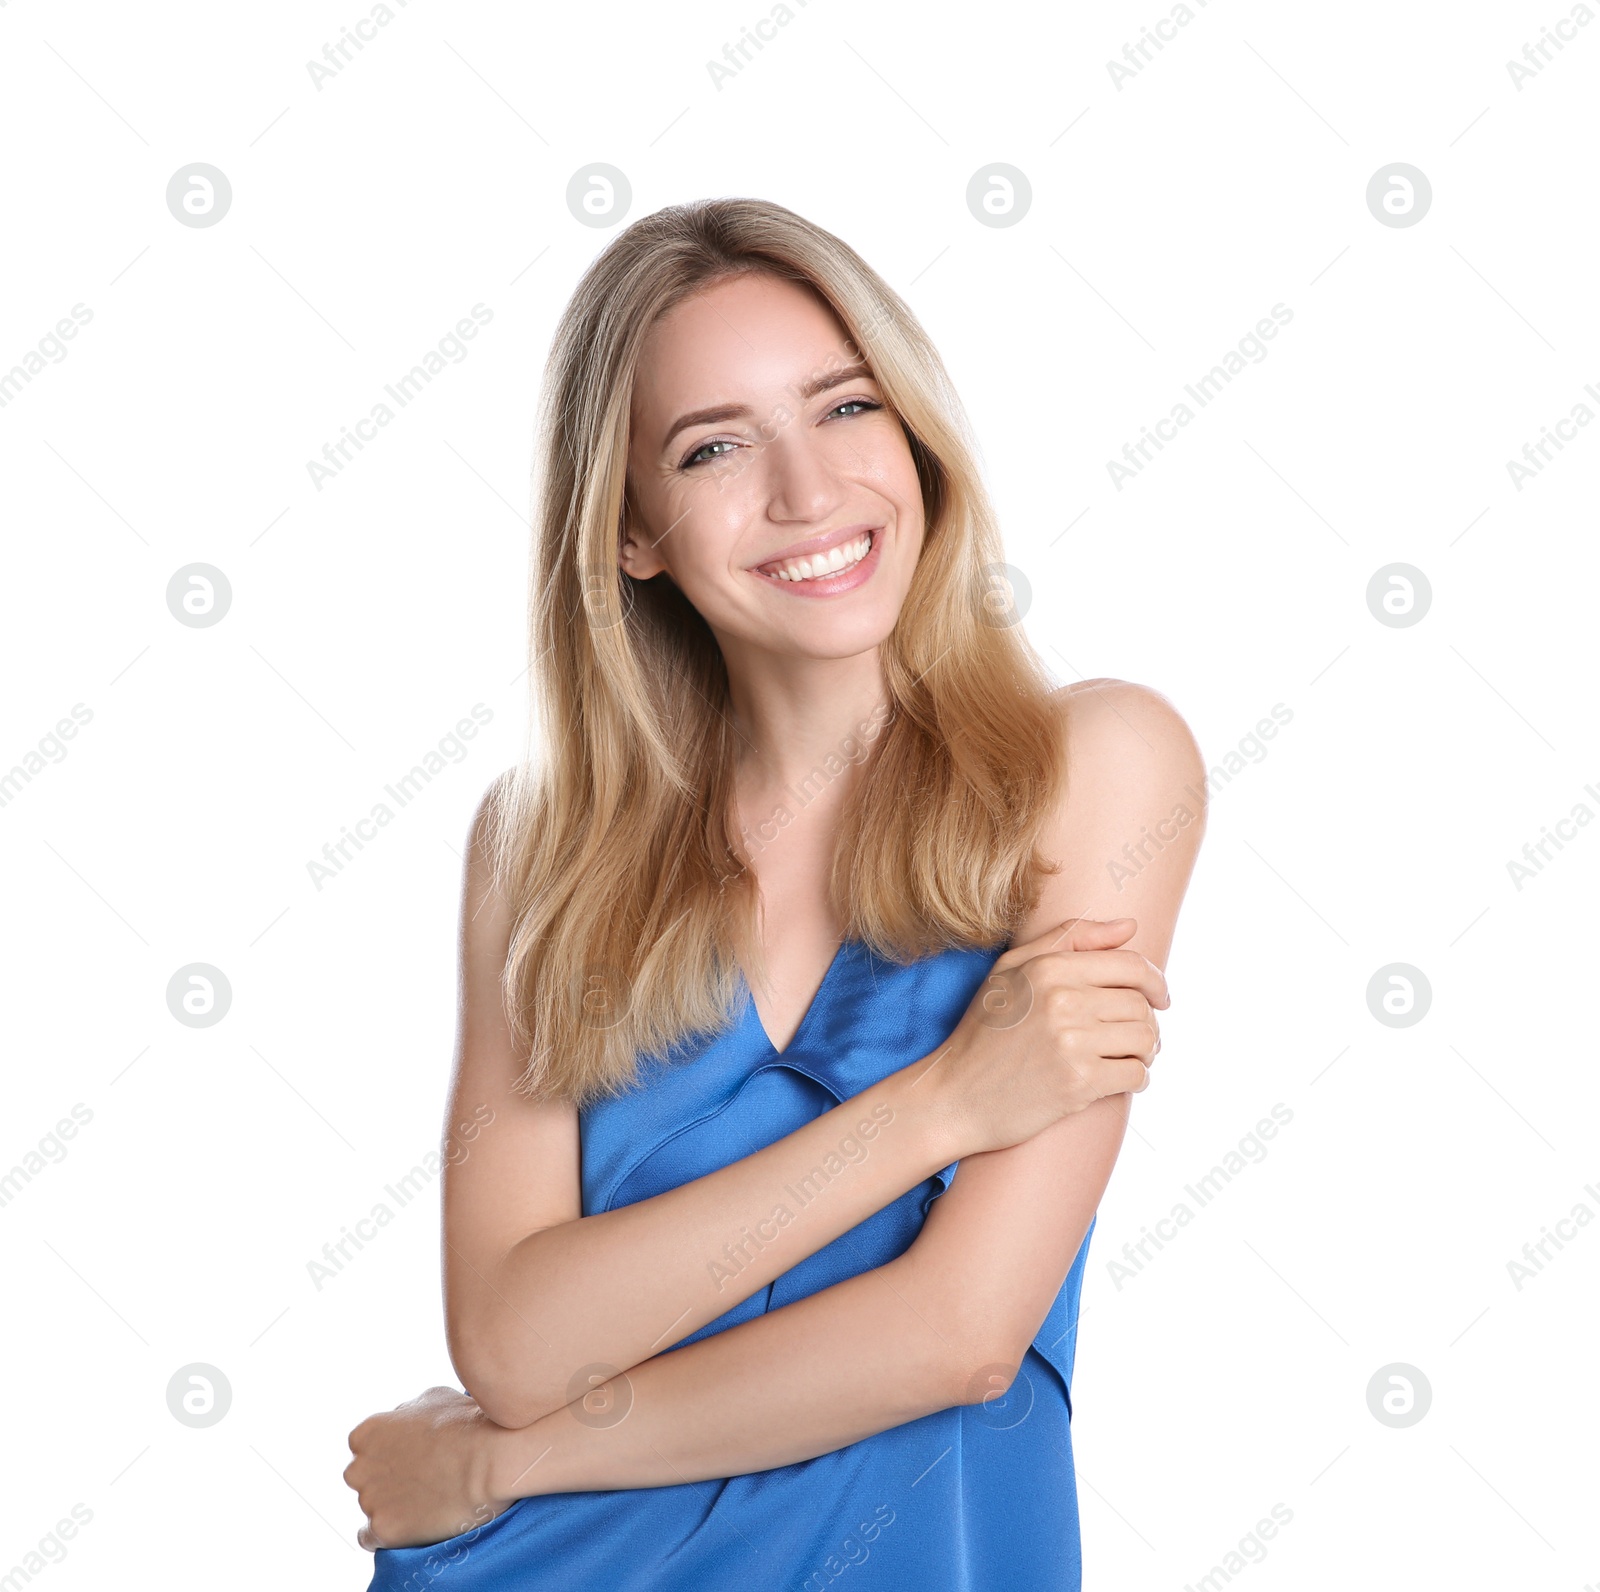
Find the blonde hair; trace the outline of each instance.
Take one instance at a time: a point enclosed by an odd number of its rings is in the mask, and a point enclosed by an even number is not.
[[[763,979],[757,883],[735,844],[734,734],[723,655],[703,619],[669,580],[635,581],[619,568],[633,384],[646,334],[677,303],[731,276],[759,270],[815,289],[846,329],[848,360],[865,359],[906,434],[924,494],[925,538],[906,601],[879,653],[891,709],[867,752],[843,810],[828,891],[846,936],[901,964],[949,947],[998,945],[1036,902],[1044,863],[1033,842],[1062,782],[1061,720],[1047,673],[1009,614],[995,611],[1001,542],[961,407],[933,344],[903,301],[847,244],[786,208],[750,198],[672,205],[635,222],[610,242],[585,273],[558,325],[544,379],[530,596],[530,650],[539,746],[496,782],[485,805],[488,852],[514,926],[501,986],[527,1095],[585,1103],[628,1088],[641,1055],[669,1056],[681,1042],[722,1032],[733,1017],[742,966]]]

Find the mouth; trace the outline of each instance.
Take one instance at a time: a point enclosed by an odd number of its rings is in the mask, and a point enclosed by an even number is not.
[[[844,590],[859,583],[859,579],[843,580],[846,576],[863,578],[875,562],[881,528],[872,527],[823,551],[775,560],[754,567],[752,572],[764,580],[801,590],[808,588],[820,595],[824,591]]]

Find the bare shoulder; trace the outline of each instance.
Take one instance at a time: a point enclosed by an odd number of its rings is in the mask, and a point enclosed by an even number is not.
[[[503,962],[511,927],[511,910],[497,884],[496,855],[510,840],[505,824],[507,802],[515,770],[506,770],[491,780],[470,820],[463,861],[463,939],[465,947],[497,954]]]
[[[1203,819],[1205,802],[1204,765],[1199,746],[1187,723],[1168,697],[1146,685],[1110,678],[1098,678],[1069,683],[1052,694],[1062,716],[1069,789],[1076,782],[1080,798],[1097,790],[1115,799],[1166,794],[1192,786],[1191,806],[1198,804],[1197,818]]]
[[[1071,737],[1122,730],[1130,734],[1154,734],[1159,740],[1171,746],[1186,745],[1198,751],[1191,730],[1171,700],[1151,686],[1112,678],[1096,678],[1072,682],[1057,689],[1052,695],[1061,710]]]
[[[1206,825],[1206,772],[1196,739],[1177,708],[1162,694],[1146,686],[1114,679],[1076,681],[1052,694],[1062,716],[1065,779],[1056,806],[1040,826],[1038,848],[1055,870],[1042,883],[1040,900],[1016,939],[1021,941],[1079,914],[1105,919],[1131,915],[1140,927],[1130,946],[1163,966]]]

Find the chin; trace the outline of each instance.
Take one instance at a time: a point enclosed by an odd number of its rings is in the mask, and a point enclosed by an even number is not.
[[[786,655],[815,659],[843,659],[870,652],[881,645],[893,631],[898,616],[896,612],[844,615],[825,623],[793,623],[782,630],[768,629],[750,639],[752,645]]]

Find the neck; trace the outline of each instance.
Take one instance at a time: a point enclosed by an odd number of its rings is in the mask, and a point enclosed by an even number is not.
[[[769,654],[729,662],[730,695],[740,740],[736,776],[741,791],[755,801],[789,792],[800,793],[834,786],[865,759],[888,720],[889,706],[876,647],[869,652],[841,659],[800,659]]]

